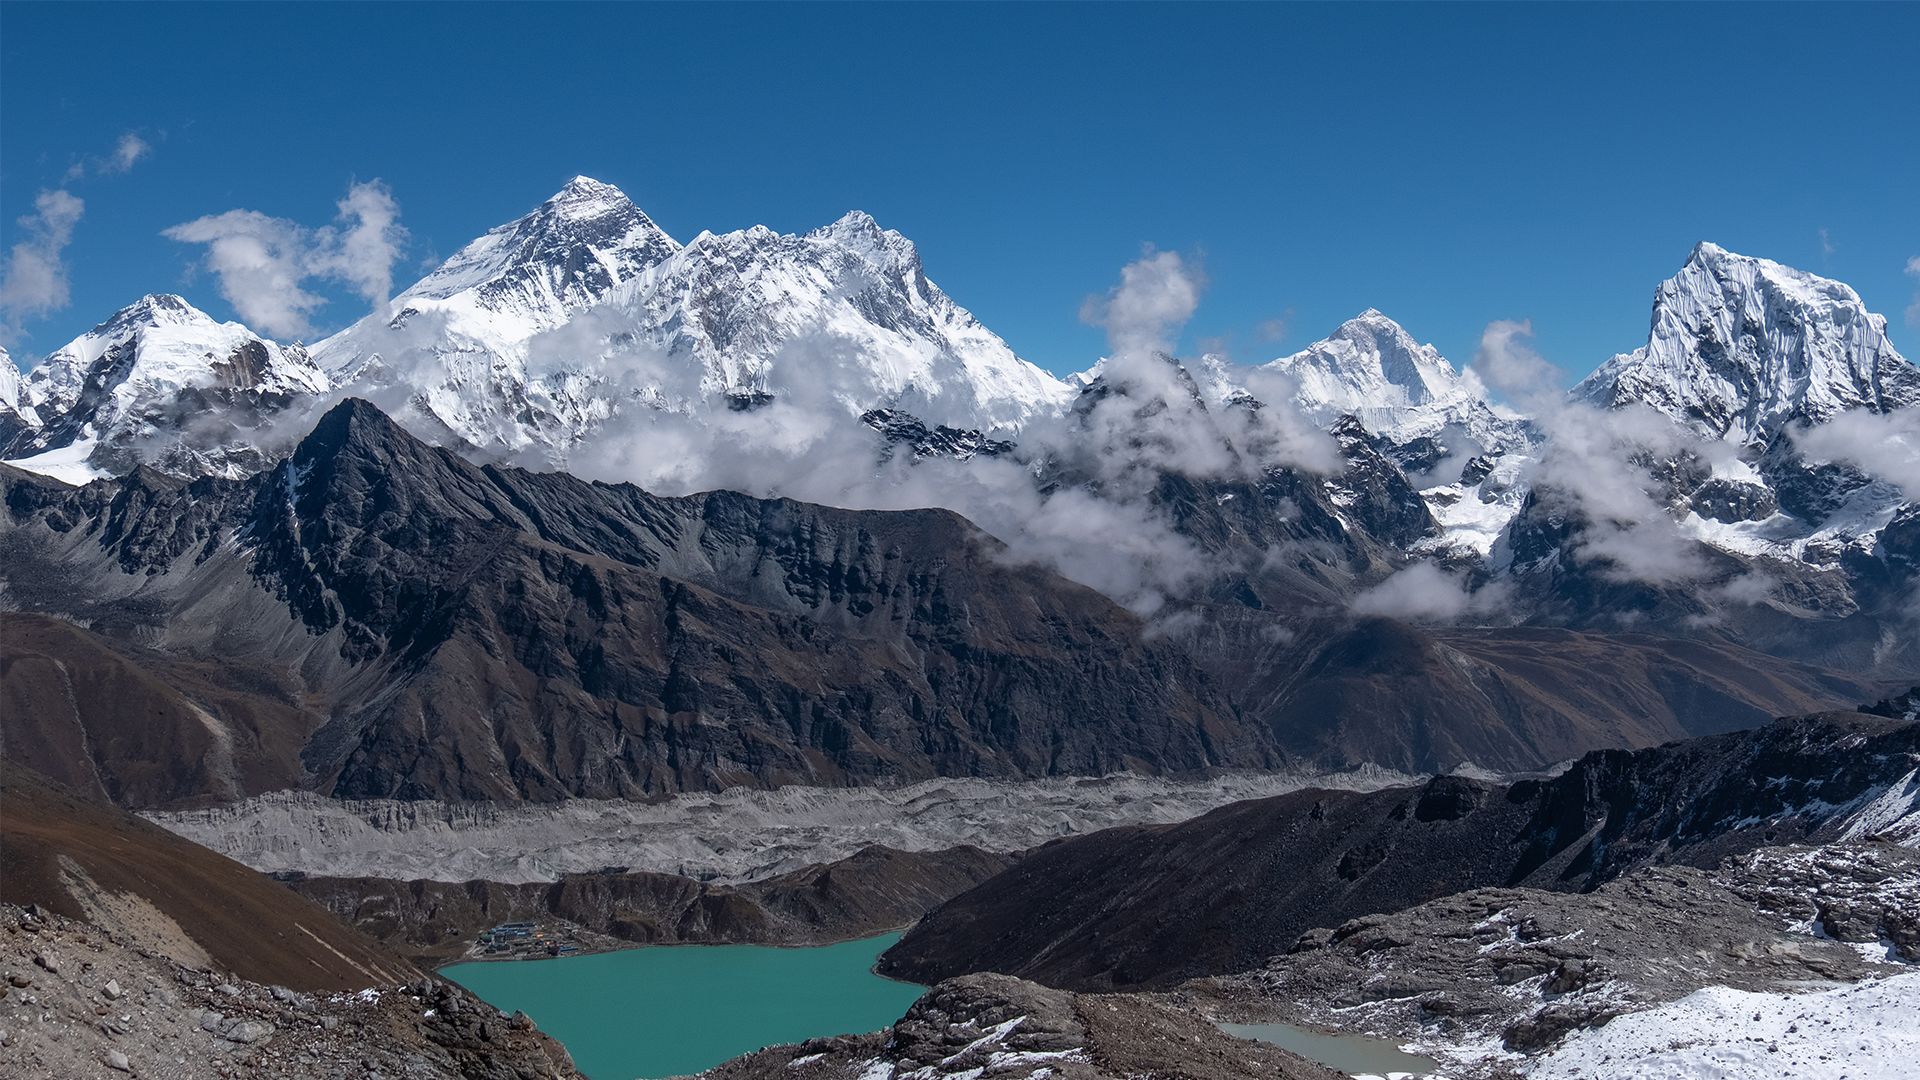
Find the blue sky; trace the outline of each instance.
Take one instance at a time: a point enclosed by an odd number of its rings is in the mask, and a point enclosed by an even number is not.
[[[400,285],[477,234],[524,212],[578,172],[618,184],[677,238],[755,224],[803,231],[858,206],[917,241],[931,276],[1030,359],[1061,373],[1086,366],[1103,347],[1078,310],[1149,243],[1199,257],[1211,284],[1184,344],[1223,339],[1234,358],[1254,362],[1297,349],[1365,307],[1379,307],[1462,363],[1491,319],[1531,318],[1541,350],[1574,377],[1643,339],[1652,292],[1701,238],[1845,279],[1890,319],[1896,344],[1920,353],[1920,331],[1902,318],[1920,283],[1906,268],[1920,252],[1920,5],[1395,6],[655,6],[45,5],[0,5],[0,249],[31,238],[19,223],[42,191],[67,190],[86,204],[63,253],[71,304],[18,320],[17,354],[45,353],[145,291],[179,291],[218,316],[231,315],[189,247],[159,235],[177,223],[240,207],[323,226],[353,180],[383,179],[412,238]],[[362,315],[365,303],[341,288],[313,320],[328,330]],[[129,131],[152,147],[124,173],[105,166]]]

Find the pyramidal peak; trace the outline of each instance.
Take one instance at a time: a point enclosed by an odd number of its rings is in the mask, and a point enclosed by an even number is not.
[[[1451,413],[1476,403],[1485,404],[1485,390],[1471,373],[1459,372],[1434,346],[1420,343],[1398,323],[1378,310],[1369,308],[1302,350],[1264,365],[1262,370],[1288,376],[1295,385],[1295,404],[1323,425],[1348,414],[1357,417],[1371,432],[1392,437],[1429,433],[1425,429],[1459,419]]]

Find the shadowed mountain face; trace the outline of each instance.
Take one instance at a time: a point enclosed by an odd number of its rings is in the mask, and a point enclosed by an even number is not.
[[[258,737],[273,765],[232,777],[240,794],[286,785],[287,763],[270,748],[298,743],[307,784],[332,795],[504,800],[634,796],[744,784],[847,783],[940,775],[1035,776],[1129,769],[1154,773],[1278,765],[1270,736],[1237,720],[1179,651],[1145,640],[1138,620],[1098,594],[1034,567],[1010,565],[992,540],[947,511],[851,512],[722,492],[672,499],[568,477],[473,465],[412,438],[367,403],[338,405],[280,468],[251,479],[178,481],[141,471],[123,481],[74,489],[7,469],[3,475],[9,595],[16,605],[77,617],[173,659],[217,657],[228,670],[250,673],[254,712],[288,711]],[[106,792],[143,806],[190,799],[209,785],[141,786],[111,749],[94,754]],[[145,721],[111,706],[78,714],[96,747],[131,736]],[[130,648],[42,629],[57,648],[128,660]],[[60,657],[51,657],[20,693],[51,701]],[[179,731],[191,731],[184,708],[158,689]]]
[[[1120,828],[1046,845],[1003,873],[935,910],[883,957],[882,971],[920,982],[991,970],[1066,988],[1158,987],[1196,976],[1244,971],[1288,950],[1308,930],[1407,907],[1475,886],[1512,886],[1584,892],[1642,865],[1670,862],[1707,867],[1761,845],[1830,839],[1883,794],[1911,799],[1912,771],[1920,759],[1920,723],[1862,713],[1829,713],[1646,750],[1593,752],[1557,778],[1504,784],[1443,776],[1420,786],[1363,793],[1307,791],[1232,805],[1176,826]]]
[[[1193,630],[1159,636],[1110,600],[1039,567],[1012,562],[998,543],[949,511],[849,511],[722,492],[663,499],[633,487],[471,463],[413,438],[369,404],[338,405],[279,468],[250,478],[183,481],[148,471],[78,489],[0,466],[9,632],[0,644],[0,689],[13,704],[0,728],[23,761],[129,806],[182,806],[297,786],[336,796],[496,800],[622,797],[780,783],[850,784],[940,776],[1015,777],[1273,767],[1293,756],[1318,764],[1382,763],[1405,769],[1536,768],[1597,746],[1640,745],[1737,727],[1861,695],[1849,680],[1720,646],[1556,631],[1443,631],[1317,615],[1295,604],[1311,577],[1283,568],[1252,575]],[[1191,535],[1299,528],[1312,518],[1267,522],[1250,487],[1240,499],[1191,498]],[[1379,557],[1364,546],[1347,554],[1362,565]]]

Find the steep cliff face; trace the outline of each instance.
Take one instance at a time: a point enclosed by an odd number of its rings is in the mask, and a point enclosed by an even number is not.
[[[1700,243],[1682,269],[1657,289],[1647,345],[1611,359],[1574,389],[1573,396],[1607,408],[1639,402],[1712,438],[1763,447],[1790,422],[1825,422],[1849,410],[1884,412],[1920,406],[1920,372],[1896,351],[1886,336],[1886,318],[1870,312],[1850,286],[1768,260],[1732,253],[1712,243]]]
[[[477,467],[414,439],[370,406],[353,400],[335,408],[282,466],[247,481],[170,481],[146,474],[76,490],[9,472],[5,542],[21,554],[23,595],[47,610],[106,596],[146,614],[139,632],[173,656],[219,655],[233,665],[295,674],[300,752],[312,786],[335,795],[497,799],[621,796],[777,782],[843,783],[949,775],[1025,776],[1268,766],[1280,760],[1267,736],[1239,722],[1177,650],[1145,640],[1142,623],[1099,595],[1034,567],[1008,565],[992,540],[946,511],[854,512],[720,492],[674,500],[557,475]]]

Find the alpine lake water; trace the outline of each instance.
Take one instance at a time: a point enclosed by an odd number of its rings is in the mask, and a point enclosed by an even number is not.
[[[567,1048],[579,1069],[593,1080],[630,1080],[691,1074],[764,1047],[829,1035],[875,1031],[893,1024],[924,991],[924,987],[883,978],[871,971],[876,959],[901,935],[892,933],[824,946],[795,948],[737,945],[685,945],[644,947],[607,953],[539,960],[471,962],[449,966],[440,973],[507,1013],[520,1009]]]
[[[1220,1028],[1229,1034],[1278,1046],[1337,1070],[1358,1076],[1397,1077],[1424,1077],[1439,1070],[1440,1064],[1432,1058],[1408,1053],[1391,1041],[1368,1036],[1319,1031],[1284,1023],[1239,1024],[1221,1023]]]
[[[580,1070],[593,1080],[644,1080],[692,1074],[763,1047],[830,1035],[875,1031],[893,1024],[926,988],[880,977],[871,970],[879,955],[901,936],[889,934],[817,947],[729,945],[650,946],[599,954],[527,961],[468,962],[449,966],[440,972],[505,1012],[524,1011],[548,1034],[564,1043]],[[1277,1024],[1220,1024],[1230,1034],[1278,1045],[1341,1071],[1372,1076],[1426,1075],[1439,1067],[1432,1059],[1408,1054],[1389,1041]]]

